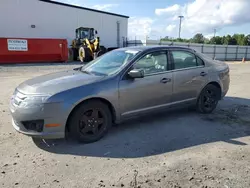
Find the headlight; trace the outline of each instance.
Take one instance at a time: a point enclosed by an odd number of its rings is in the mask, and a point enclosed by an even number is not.
[[[27,108],[40,107],[43,105],[50,96],[29,96],[25,95],[27,96],[20,102],[19,106],[23,108]]]

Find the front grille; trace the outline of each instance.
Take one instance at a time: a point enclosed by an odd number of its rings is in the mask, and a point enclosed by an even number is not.
[[[44,120],[33,120],[31,121],[23,121],[22,123],[24,127],[28,130],[30,130],[38,132],[42,132],[43,130],[44,124]]]

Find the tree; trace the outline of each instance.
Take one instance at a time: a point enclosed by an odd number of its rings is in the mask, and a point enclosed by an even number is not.
[[[206,44],[210,44],[210,39],[206,38],[204,40],[205,45]]]
[[[224,44],[227,45],[237,45],[237,41],[235,37],[234,36],[232,37],[231,35],[227,35],[225,38]]]
[[[246,45],[250,45],[250,34],[245,36],[246,44]]]
[[[237,42],[237,45],[247,45],[248,43],[247,39],[244,34],[235,34],[234,33],[233,38],[235,38]]]
[[[210,40],[210,44],[215,44],[219,45],[223,44],[223,38],[219,36],[215,36],[217,37],[212,37]]]
[[[201,33],[197,33],[192,39],[191,41],[195,43],[204,43],[205,39],[203,35]]]
[[[223,36],[219,36],[213,37],[210,39],[205,38],[201,33],[197,33],[194,37],[190,39],[178,38],[173,39],[166,36],[166,37],[160,40],[167,41],[176,42],[180,42],[191,43],[189,42],[196,43],[200,43],[211,44],[222,45],[220,44],[227,45],[250,45],[250,34],[246,35],[242,34],[234,34],[233,36],[229,35]]]
[[[233,35],[229,44],[232,45],[237,45],[237,41],[235,37]]]

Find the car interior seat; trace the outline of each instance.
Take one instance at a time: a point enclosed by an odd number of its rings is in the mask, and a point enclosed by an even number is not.
[[[185,67],[192,67],[196,65],[196,59],[193,57],[187,57],[187,59],[186,57],[184,61]]]

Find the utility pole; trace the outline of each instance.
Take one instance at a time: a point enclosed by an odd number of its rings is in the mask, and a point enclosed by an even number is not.
[[[179,37],[180,39],[181,31],[181,26],[182,18],[183,20],[184,16],[178,16],[180,20],[179,27]]]
[[[216,34],[216,28],[214,28],[214,38]]]

